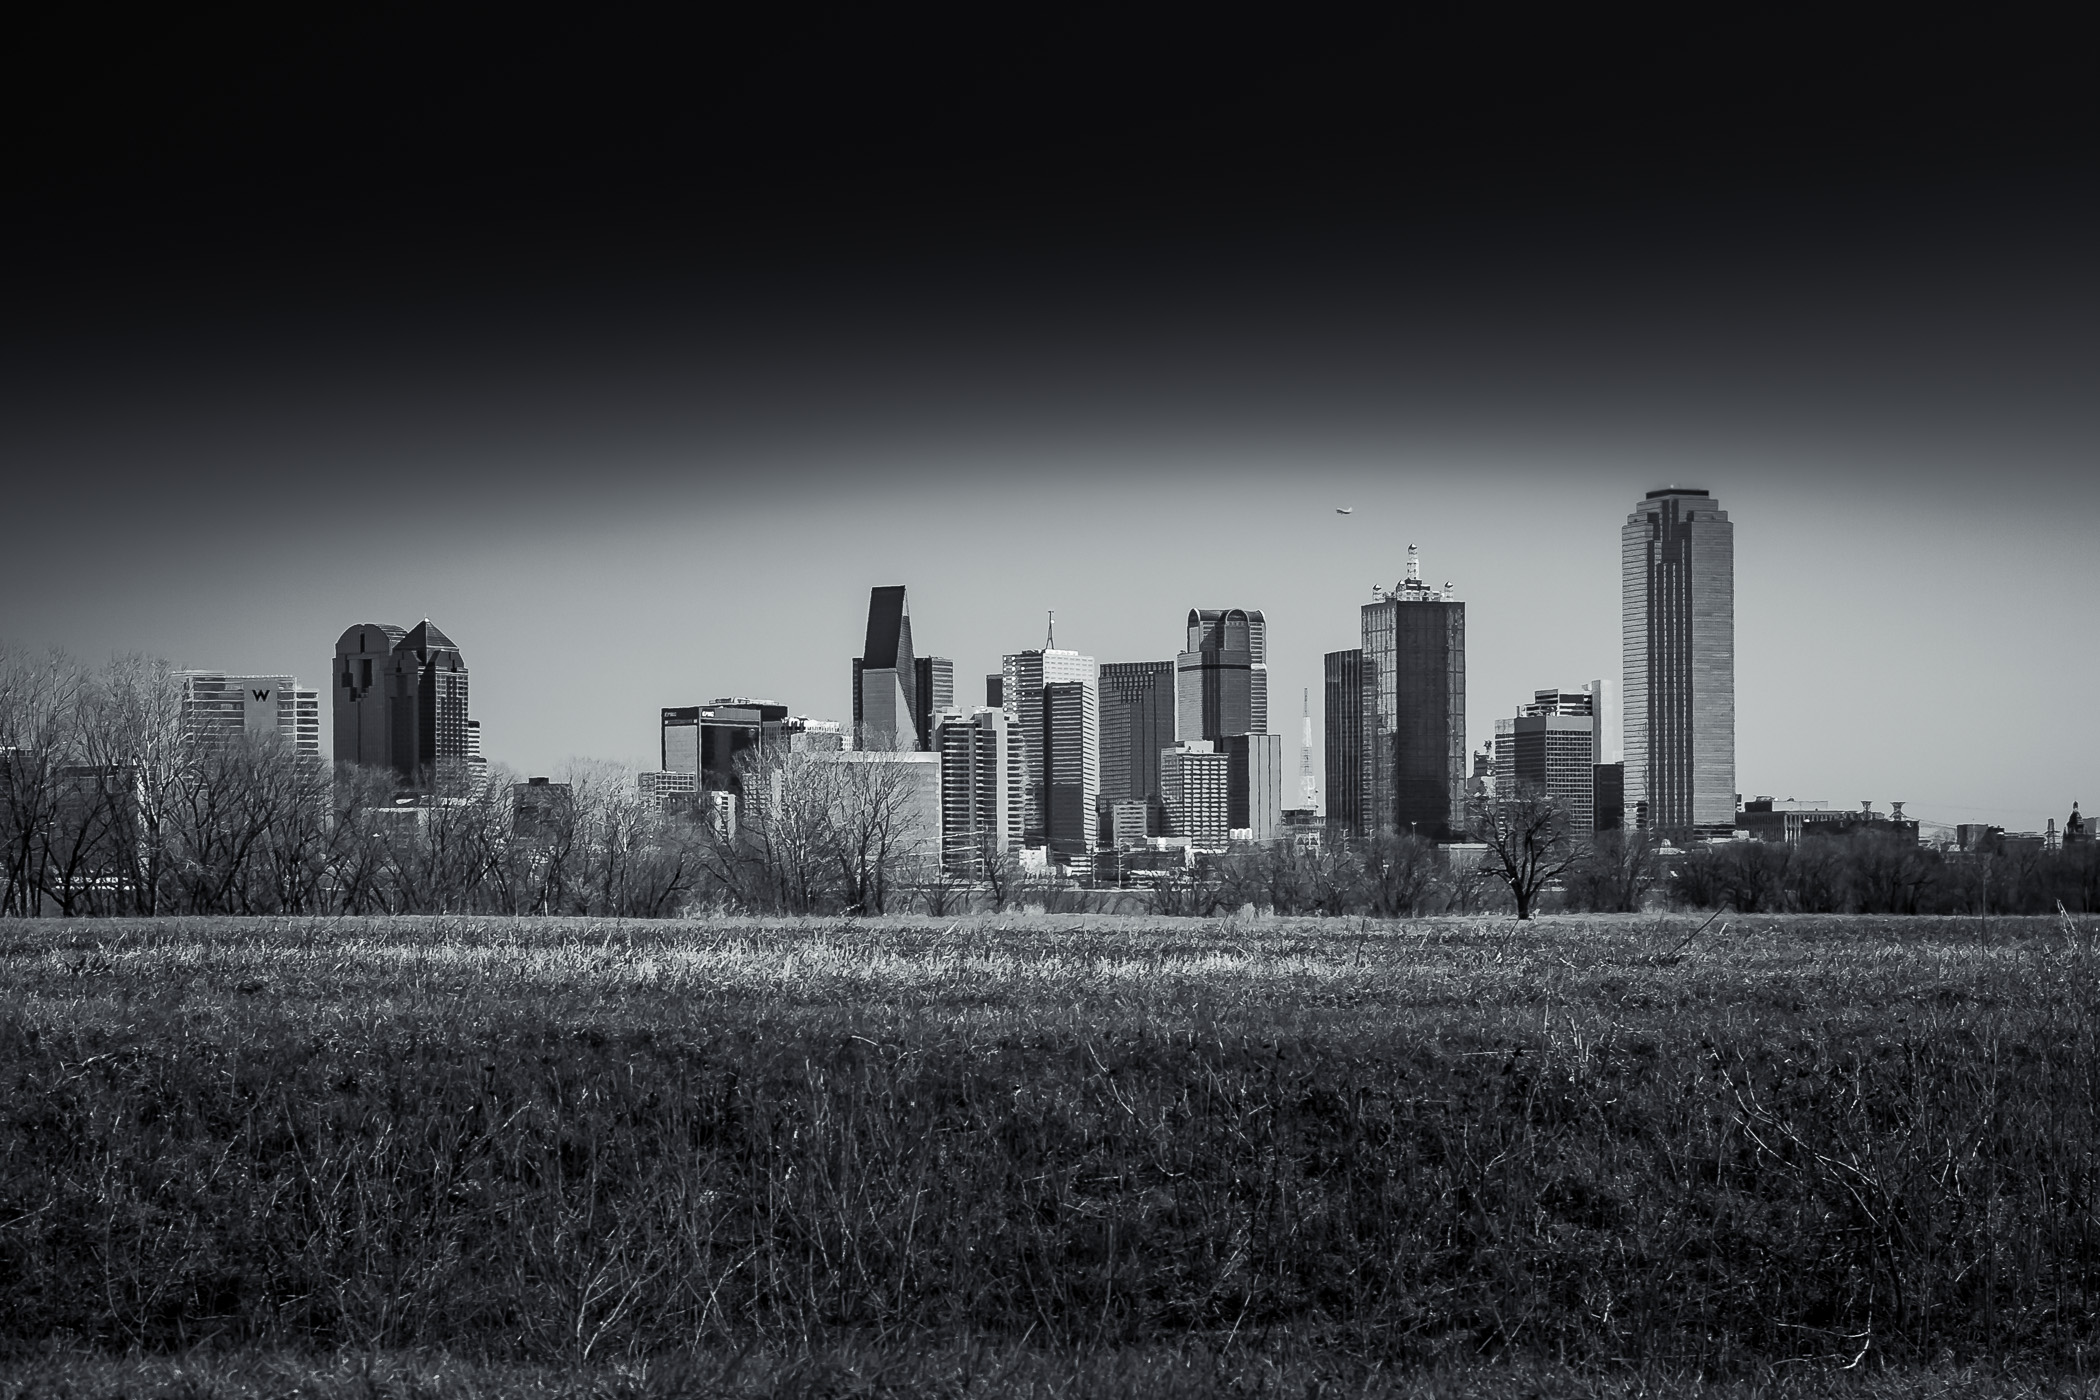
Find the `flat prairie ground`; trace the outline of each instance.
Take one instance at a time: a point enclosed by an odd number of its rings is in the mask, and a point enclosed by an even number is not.
[[[553,919],[189,920],[0,923],[0,1395],[994,1394],[999,1395],[2090,1395],[2100,1356],[2100,971],[2093,921],[1728,916],[1512,920],[1185,920],[1067,916],[640,923]]]

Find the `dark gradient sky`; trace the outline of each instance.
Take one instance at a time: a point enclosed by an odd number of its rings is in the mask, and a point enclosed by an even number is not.
[[[1419,34],[1305,37],[1159,77],[1134,57],[1088,66],[1075,40],[957,69],[851,63],[860,35],[670,49],[639,34],[558,35],[476,49],[467,30],[310,29],[238,36],[206,26],[103,46],[89,77],[31,90],[28,153],[9,168],[9,306],[0,346],[0,448],[10,510],[0,637],[95,657],[142,649],[187,665],[324,677],[334,636],[353,621],[436,619],[465,649],[491,758],[540,772],[575,754],[646,760],[658,706],[751,692],[840,718],[871,584],[909,584],[920,650],[953,656],[966,697],[1056,609],[1059,641],[1110,661],[1169,657],[1187,606],[1263,606],[1271,615],[1273,727],[1287,734],[1323,651],[1354,643],[1356,607],[1414,543],[1469,604],[1469,735],[1476,747],[1531,689],[1618,675],[1618,527],[1639,493],[1666,482],[1709,487],[1737,521],[1738,773],[1744,792],[1911,804],[1927,817],[2035,826],[2100,788],[2100,761],[2077,719],[2100,689],[2091,622],[2100,593],[2100,416],[2091,99],[2015,49],[1846,50],[1759,83],[1718,62],[1711,35],[1640,71],[1540,82],[1540,63],[1442,66]],[[53,35],[53,72],[78,56],[79,36]]]

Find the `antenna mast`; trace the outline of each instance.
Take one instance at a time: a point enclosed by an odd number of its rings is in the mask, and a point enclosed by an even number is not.
[[[1054,650],[1054,610],[1048,610],[1048,628],[1046,638],[1045,651]]]

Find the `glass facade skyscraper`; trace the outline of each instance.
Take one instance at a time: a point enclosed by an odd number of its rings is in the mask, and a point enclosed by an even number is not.
[[[1330,833],[1343,839],[1362,836],[1364,764],[1363,740],[1365,715],[1362,680],[1363,651],[1360,647],[1325,654],[1323,669],[1323,721],[1324,725],[1325,815]]]
[[[1386,832],[1446,840],[1463,832],[1466,824],[1464,783],[1467,775],[1464,603],[1453,600],[1448,585],[1440,592],[1421,582],[1416,548],[1409,546],[1406,578],[1361,610],[1361,689],[1364,705],[1361,834],[1368,836]]]
[[[1648,492],[1622,527],[1622,616],[1624,791],[1629,826],[1640,824],[1678,840],[1732,834],[1735,822],[1733,651],[1733,525],[1708,491],[1673,487]]]
[[[1046,845],[1049,831],[1049,799],[1046,765],[1049,735],[1046,729],[1045,689],[1049,685],[1072,682],[1083,683],[1096,697],[1083,707],[1091,718],[1094,749],[1090,762],[1094,786],[1088,794],[1089,811],[1099,783],[1099,744],[1098,668],[1094,658],[1072,651],[1050,647],[1003,656],[1000,691],[1004,710],[1015,717],[1021,728],[1027,788],[1024,798],[1024,837],[1030,846]]]
[[[1101,755],[1101,794],[1104,801],[1156,799],[1160,796],[1159,753],[1176,741],[1175,663],[1167,661],[1102,664],[1099,668]]]
[[[1100,790],[1098,690],[1093,679],[1047,682],[1043,688],[1045,843],[1053,856],[1089,860],[1098,834],[1097,802]]]
[[[1177,733],[1183,739],[1219,739],[1236,733],[1268,733],[1265,616],[1260,610],[1189,610],[1186,620],[1186,648],[1176,658]]]

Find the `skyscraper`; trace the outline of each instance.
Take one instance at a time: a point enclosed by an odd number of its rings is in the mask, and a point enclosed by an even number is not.
[[[1624,793],[1631,825],[1642,824],[1676,839],[1730,835],[1735,823],[1733,652],[1733,526],[1707,491],[1672,487],[1648,492],[1622,527],[1622,613]]]
[[[934,729],[935,717],[955,705],[953,662],[947,658],[924,656],[915,659],[914,724],[922,748],[929,750],[936,748]]]
[[[1596,705],[1590,692],[1535,691],[1533,703],[1523,706],[1516,717],[1497,720],[1494,756],[1495,791],[1499,798],[1534,792],[1551,797],[1569,814],[1573,830],[1584,833],[1593,829],[1595,808]]]
[[[1449,584],[1440,592],[1421,582],[1417,548],[1409,545],[1406,578],[1361,609],[1364,760],[1360,828],[1364,836],[1388,832],[1440,840],[1464,831],[1466,762],[1464,604],[1453,599]]]
[[[1097,803],[1100,790],[1098,689],[1093,679],[1045,683],[1043,692],[1045,843],[1054,858],[1090,860],[1098,835]]]
[[[1229,831],[1245,833],[1245,839],[1261,843],[1274,839],[1281,827],[1283,781],[1282,736],[1266,734],[1238,734],[1215,741],[1216,747],[1227,759],[1227,823]]]
[[[863,654],[853,660],[853,721],[856,748],[875,750],[919,750],[924,736],[919,728],[918,666],[913,650],[911,624],[904,585],[875,587],[871,592]]]
[[[1231,734],[1268,732],[1265,616],[1260,610],[1189,610],[1186,621],[1186,648],[1176,658],[1177,732],[1183,738],[1221,738]]]
[[[1323,668],[1325,814],[1330,834],[1339,838],[1353,838],[1362,836],[1365,714],[1362,680],[1363,650],[1359,647],[1325,654]]]
[[[291,676],[237,676],[216,672],[192,670],[179,673],[183,685],[182,708],[185,737],[193,743],[218,744],[238,736],[275,735],[303,754],[319,757],[318,692],[300,687]]]
[[[1094,658],[1054,647],[1054,636],[1042,650],[1015,653],[1004,656],[1000,690],[1005,710],[1020,723],[1027,773],[1027,791],[1024,798],[1024,833],[1027,844],[1038,847],[1047,841],[1048,813],[1045,767],[1047,746],[1044,695],[1046,685],[1081,681],[1092,691],[1098,683],[1098,669]],[[1098,792],[1098,734],[1099,712],[1097,692],[1095,701],[1085,708],[1093,715],[1095,752],[1093,760],[1096,788]]]
[[[839,723],[789,715],[787,706],[773,701],[725,696],[702,706],[666,707],[660,710],[660,760],[662,773],[697,775],[691,792],[726,791],[743,795],[744,766],[767,756],[795,751],[838,752],[843,748]]]
[[[986,858],[1017,850],[1021,844],[1025,770],[1018,723],[1002,709],[987,706],[975,708],[966,716],[953,708],[936,717],[936,745],[941,760],[943,865],[952,872],[974,876],[982,873]]]
[[[1188,838],[1195,848],[1213,850],[1225,848],[1230,827],[1230,760],[1212,741],[1199,739],[1180,741],[1160,755],[1162,795],[1170,835]]]
[[[406,635],[404,630],[390,624],[365,624],[350,627],[338,640],[333,668],[333,761],[372,768],[392,768],[387,678],[393,651]]]
[[[1168,661],[1102,664],[1099,669],[1101,795],[1104,801],[1157,799],[1160,792],[1158,754],[1176,741],[1175,663]]]
[[[333,673],[335,761],[392,769],[406,784],[464,785],[472,755],[468,711],[468,670],[459,648],[427,618],[408,631],[384,624],[359,624],[348,629],[338,640]]]

